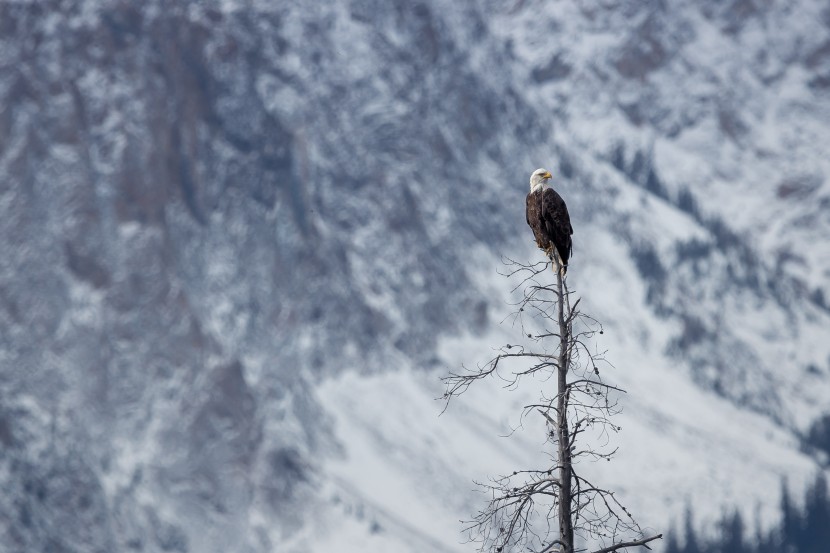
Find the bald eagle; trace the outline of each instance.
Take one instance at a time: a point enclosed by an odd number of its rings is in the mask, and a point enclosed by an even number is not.
[[[552,177],[551,173],[542,167],[534,171],[530,178],[530,191],[526,199],[526,220],[533,232],[538,246],[553,260],[557,253],[562,276],[566,273],[569,259],[572,252],[572,241],[571,236],[573,232],[566,204],[560,195],[552,189],[548,182]]]

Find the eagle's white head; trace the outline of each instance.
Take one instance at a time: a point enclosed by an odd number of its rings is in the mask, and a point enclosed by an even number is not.
[[[551,173],[547,170],[543,168],[539,168],[534,171],[531,175],[530,180],[530,189],[531,193],[545,188],[549,186],[548,182],[552,177]]]

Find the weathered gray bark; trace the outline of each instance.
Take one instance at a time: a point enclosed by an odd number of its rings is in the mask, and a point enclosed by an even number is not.
[[[570,365],[570,344],[572,332],[572,326],[571,319],[565,314],[566,296],[565,283],[560,266],[555,256],[551,256],[554,260],[553,267],[557,277],[558,316],[559,336],[560,341],[558,357],[557,378],[557,426],[558,460],[561,486],[559,495],[558,516],[562,553],[573,553],[574,548],[572,510],[572,460],[570,444],[570,429],[568,421],[568,401],[569,389],[567,376]]]

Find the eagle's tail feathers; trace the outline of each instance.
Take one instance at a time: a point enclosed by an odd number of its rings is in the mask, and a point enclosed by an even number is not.
[[[568,266],[566,262],[563,262],[562,258],[554,246],[551,246],[546,252],[548,256],[552,263],[552,270],[559,273],[563,277],[566,275]]]

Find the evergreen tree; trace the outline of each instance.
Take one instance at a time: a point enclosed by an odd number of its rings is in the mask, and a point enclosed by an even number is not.
[[[782,489],[781,494],[781,526],[779,532],[781,548],[781,552],[788,553],[798,551],[801,523],[800,518],[800,513],[793,506],[785,478],[781,484]]]
[[[830,504],[828,500],[827,482],[823,474],[819,473],[814,484],[805,494],[805,511],[803,519],[803,529],[800,553],[826,553],[830,548]]]
[[[741,515],[736,509],[731,516],[725,514],[720,523],[722,534],[721,543],[714,549],[724,553],[750,553],[749,549],[745,546],[743,539],[743,532],[744,524]]]
[[[746,542],[744,521],[737,509],[730,514],[724,514],[717,525],[719,532],[717,537],[703,540],[699,539],[696,532],[691,508],[687,507],[684,527],[685,541],[682,548],[673,533],[668,536],[666,553],[827,553],[830,549],[830,495],[828,491],[827,480],[823,473],[819,473],[814,483],[805,490],[803,511],[793,502],[785,481],[782,484],[780,522],[772,529],[765,533],[757,522],[754,539]]]
[[[683,553],[702,553],[697,541],[694,528],[693,516],[691,506],[687,505],[685,516],[685,545],[683,549]]]
[[[765,532],[764,532],[761,525],[760,512],[760,505],[756,509],[755,520],[756,518],[755,539],[756,545],[754,549],[754,553],[782,553],[781,549],[778,544],[778,528]]]
[[[673,524],[667,535],[668,536],[664,553],[682,553],[680,546],[676,536],[677,534],[676,529]]]

